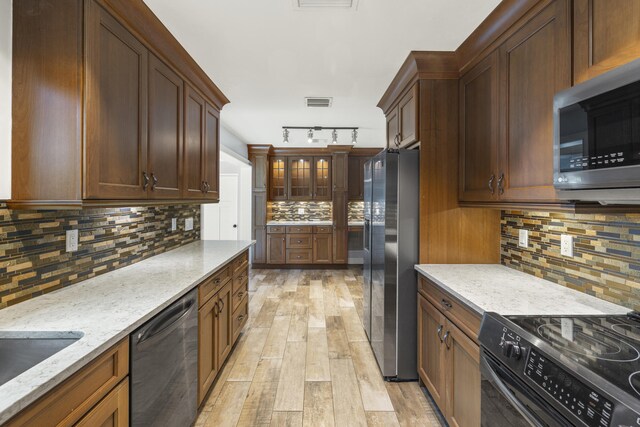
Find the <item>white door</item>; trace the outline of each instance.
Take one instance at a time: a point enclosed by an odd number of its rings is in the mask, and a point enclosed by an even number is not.
[[[219,221],[220,227],[219,236],[220,240],[238,240],[238,215],[239,193],[238,189],[239,185],[239,176],[236,174],[220,174],[220,191],[219,214]]]

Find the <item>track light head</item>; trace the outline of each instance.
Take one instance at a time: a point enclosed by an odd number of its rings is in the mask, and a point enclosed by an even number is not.
[[[283,131],[283,143],[289,143],[289,130],[285,128]]]
[[[352,132],[352,144],[356,144],[357,142],[357,138],[358,134],[357,129],[353,129]]]
[[[335,128],[332,132],[332,144],[337,144],[338,134],[336,129]]]
[[[313,141],[314,134],[313,129],[309,129],[308,134],[308,143],[312,143]]]

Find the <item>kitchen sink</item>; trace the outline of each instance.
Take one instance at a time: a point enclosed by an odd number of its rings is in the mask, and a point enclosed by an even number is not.
[[[0,332],[0,386],[77,341],[84,335],[80,332],[70,331],[57,332],[53,331],[17,332]]]

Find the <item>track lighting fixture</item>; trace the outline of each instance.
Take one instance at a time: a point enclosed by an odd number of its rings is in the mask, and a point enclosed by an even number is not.
[[[357,138],[358,134],[357,129],[353,129],[352,134],[352,144],[356,144],[357,142]]]
[[[289,130],[285,128],[283,131],[283,143],[289,143]]]
[[[337,144],[338,134],[336,129],[333,129],[332,134],[332,144]]]
[[[324,130],[331,130],[331,144],[338,144],[338,130],[351,130],[352,143],[356,145],[358,133],[357,130],[360,128],[356,127],[335,127],[309,126],[305,127],[299,126],[283,126],[283,143],[288,143],[289,141],[290,130],[307,130],[307,139],[308,143],[313,143],[314,141],[315,132],[320,132]],[[319,142],[317,139],[315,142]]]
[[[313,141],[314,134],[313,129],[309,129],[307,134],[308,138],[308,143],[312,143]]]

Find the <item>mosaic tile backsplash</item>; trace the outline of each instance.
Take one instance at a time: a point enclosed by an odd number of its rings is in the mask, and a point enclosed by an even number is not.
[[[602,215],[598,214],[592,215],[538,212],[503,211],[501,223],[501,259],[503,264],[516,269],[624,306],[631,309],[640,310],[640,214]],[[561,234],[568,234],[574,236],[574,258],[568,258],[560,254],[560,244]],[[518,246],[518,229],[529,229],[529,247],[525,249]]]
[[[309,221],[313,220],[320,221],[332,221],[332,202],[328,201],[320,201],[316,202],[312,201],[307,202],[295,201],[278,201],[274,202],[268,202],[267,207],[267,219],[271,221]],[[298,211],[299,208],[304,208],[304,213],[299,215]]]
[[[7,209],[7,205],[0,202],[0,309],[118,268],[126,266],[149,257],[200,239],[200,206],[175,206],[97,209],[89,209],[81,211],[15,211]],[[79,247],[77,252],[65,253],[65,232],[70,229],[79,229]],[[184,219],[194,217],[194,230],[184,232]],[[172,218],[178,218],[178,231],[170,232]]]
[[[364,222],[364,201],[348,201],[348,222]]]

